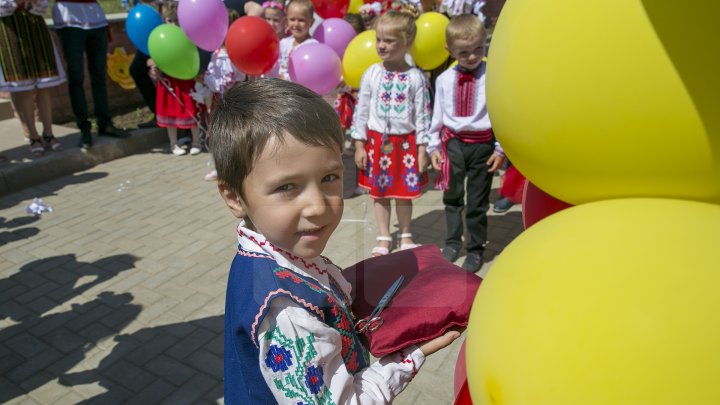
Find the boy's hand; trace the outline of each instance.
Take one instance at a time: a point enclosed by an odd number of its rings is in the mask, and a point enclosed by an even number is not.
[[[367,153],[365,150],[365,146],[363,141],[355,141],[355,161],[356,165],[360,170],[365,169],[367,161]]]
[[[427,169],[430,164],[430,163],[426,150],[426,145],[422,144],[418,146],[417,151],[418,157],[418,161],[419,173],[423,173],[427,171]]]
[[[426,357],[448,346],[456,339],[461,335],[461,332],[455,329],[450,329],[444,334],[434,339],[418,344],[418,347]]]
[[[496,153],[492,153],[494,154],[488,159],[487,164],[489,166],[490,166],[487,171],[492,173],[496,171],[501,167],[505,160],[505,157],[500,155]]]
[[[444,159],[441,152],[439,151],[434,151],[430,157],[431,159],[432,165],[435,170],[441,170],[442,165],[444,161]]]

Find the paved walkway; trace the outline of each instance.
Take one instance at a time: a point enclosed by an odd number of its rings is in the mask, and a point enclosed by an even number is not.
[[[140,132],[128,140],[102,140],[109,145],[105,153],[126,156],[0,197],[0,402],[34,404],[94,402],[106,404],[133,403],[214,403],[222,401],[223,315],[227,270],[234,251],[236,222],[217,195],[214,184],[201,180],[209,167],[209,155],[173,157],[155,132]],[[344,218],[325,253],[341,266],[347,266],[365,258],[377,233],[368,197],[347,198]],[[409,388],[394,403],[398,404],[452,404],[453,394],[453,371],[459,347],[459,342],[431,357]],[[442,243],[444,223],[440,191],[428,191],[415,206],[413,229],[420,243]],[[520,213],[516,207],[504,215],[491,215],[486,260],[490,260],[521,231]],[[62,140],[69,150],[30,161],[54,158],[59,173],[81,153],[74,145],[75,137]],[[35,197],[40,197],[55,210],[38,218],[25,214],[24,207]],[[10,121],[1,121],[0,138],[5,137]],[[163,146],[135,153],[141,144]],[[22,183],[22,178],[12,178],[10,184]]]

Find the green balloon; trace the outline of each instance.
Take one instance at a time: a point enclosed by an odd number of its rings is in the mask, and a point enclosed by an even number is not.
[[[148,39],[148,47],[150,56],[160,70],[167,75],[180,79],[192,79],[198,74],[200,62],[197,48],[188,38],[179,26],[171,24],[162,24],[154,29],[151,33]]]

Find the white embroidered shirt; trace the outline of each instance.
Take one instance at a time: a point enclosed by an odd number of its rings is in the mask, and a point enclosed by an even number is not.
[[[429,93],[427,82],[421,70],[412,68],[404,72],[387,71],[383,67],[381,62],[368,68],[362,77],[351,129],[352,139],[367,140],[367,129],[390,135],[395,134],[405,134],[415,131],[417,144],[425,144],[429,141],[428,130],[430,124]]]
[[[370,366],[353,375],[347,370],[341,354],[341,336],[339,332],[316,318],[294,301],[281,297],[271,301],[271,307],[258,329],[259,355],[258,360],[263,377],[278,403],[295,405],[307,398],[317,399],[318,392],[313,391],[322,384],[328,388],[326,392],[334,404],[389,404],[407,386],[424,362],[425,357],[416,346],[385,356]],[[331,294],[335,294],[330,286],[331,276],[349,298],[351,286],[342,276],[340,268],[320,257],[307,261],[294,258],[289,254],[266,243],[263,236],[244,227],[242,222],[239,228],[239,243],[244,250],[272,256],[279,265],[299,274],[313,278]],[[272,370],[264,361],[273,346],[279,347],[299,339],[311,343],[316,354],[309,359],[310,367],[317,371],[309,384],[286,387],[287,377],[296,374],[297,361],[285,369]],[[335,297],[337,302],[343,302],[342,297]]]

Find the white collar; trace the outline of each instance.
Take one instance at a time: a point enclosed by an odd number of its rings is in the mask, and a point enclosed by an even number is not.
[[[330,277],[332,277],[347,296],[350,297],[351,289],[351,285],[343,276],[339,267],[323,256],[319,256],[312,259],[304,259],[294,255],[290,252],[276,246],[269,242],[263,235],[256,232],[245,227],[245,222],[243,219],[238,226],[237,230],[238,234],[238,242],[241,248],[246,251],[262,254],[269,256],[279,265],[301,275],[313,278],[325,287],[332,291],[330,284]]]

